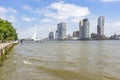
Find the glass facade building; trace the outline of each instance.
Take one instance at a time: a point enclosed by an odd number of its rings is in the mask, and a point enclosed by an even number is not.
[[[105,20],[104,16],[100,16],[98,19],[97,32],[98,36],[100,36],[104,35],[104,30]]]
[[[57,28],[58,34],[57,32],[58,37],[57,35],[58,39],[64,39],[66,35],[66,23],[62,22],[57,24]]]
[[[80,35],[80,39],[89,39],[89,22],[87,18],[82,20],[79,22],[79,27]]]

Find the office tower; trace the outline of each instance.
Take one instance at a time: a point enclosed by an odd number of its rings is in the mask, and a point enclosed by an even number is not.
[[[104,30],[105,20],[104,16],[100,16],[98,19],[97,32],[99,40],[100,39],[104,36]]]
[[[89,39],[89,23],[88,19],[83,19],[83,39]]]
[[[83,35],[83,29],[82,31],[83,27],[82,29],[83,25],[83,20],[80,20],[79,25],[79,39],[82,39]]]
[[[58,23],[57,26],[58,35],[58,39],[65,39],[66,33],[66,23],[62,22],[60,23]]]
[[[79,25],[80,37],[80,39],[89,39],[89,22],[87,18],[86,19],[80,20]]]

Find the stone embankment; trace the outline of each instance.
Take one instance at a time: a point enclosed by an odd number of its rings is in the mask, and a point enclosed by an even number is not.
[[[6,56],[9,52],[11,48],[15,45],[19,43],[18,41],[12,41],[14,42],[4,43],[0,43],[0,66],[2,66],[2,62],[6,59]]]

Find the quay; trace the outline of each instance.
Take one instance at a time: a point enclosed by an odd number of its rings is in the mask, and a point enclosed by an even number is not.
[[[11,41],[13,42],[5,43],[0,43],[0,66],[2,66],[2,62],[6,59],[6,55],[10,53],[9,52],[13,46],[19,43],[18,41]]]

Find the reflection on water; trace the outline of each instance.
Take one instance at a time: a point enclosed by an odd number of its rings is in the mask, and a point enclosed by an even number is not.
[[[20,44],[15,47],[10,53],[7,57],[7,60],[5,60],[4,65],[5,66],[0,67],[0,80],[120,80],[120,54],[119,50],[120,46],[120,41],[76,41],[72,42],[68,41],[68,42],[63,41],[61,42],[52,42],[40,43],[26,42],[21,45]]]

